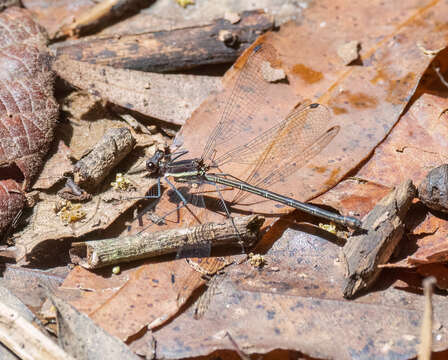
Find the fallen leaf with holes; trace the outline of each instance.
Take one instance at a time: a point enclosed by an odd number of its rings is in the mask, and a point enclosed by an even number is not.
[[[2,172],[2,179],[13,179],[21,184],[22,190],[27,189],[32,179],[37,173],[52,140],[53,130],[58,114],[58,107],[53,97],[53,75],[50,69],[50,58],[46,44],[47,40],[42,28],[32,20],[28,11],[13,7],[0,14],[0,21],[2,25],[0,32],[0,63],[0,78],[1,82],[0,91],[1,104],[0,109],[0,165]],[[20,209],[7,189],[0,200],[3,226],[9,223],[6,219],[12,220]],[[6,185],[9,189],[11,184]],[[2,226],[0,233],[4,230]]]
[[[305,12],[304,21],[299,25],[292,23],[282,26],[279,32],[267,34],[263,41],[273,45],[277,52],[279,64],[286,74],[289,85],[281,82],[269,84],[260,99],[250,127],[243,128],[238,136],[233,139],[232,147],[245,143],[273,124],[283,119],[290,110],[304,98],[323,103],[329,108],[331,116],[327,126],[340,125],[340,131],[324,150],[293,175],[273,185],[271,189],[299,200],[306,200],[315,197],[333,187],[348,173],[369,156],[378,144],[382,142],[396,123],[415,91],[419,82],[435,55],[427,55],[417,44],[427,49],[443,49],[447,44],[437,27],[443,20],[438,18],[444,11],[446,5],[440,2],[430,4],[426,7],[417,1],[405,10],[379,1],[367,4],[359,2],[341,2],[322,2]],[[181,131],[184,145],[192,158],[201,156],[208,137],[216,123],[216,116],[229,94],[224,91],[214,97],[210,97],[194,114]],[[338,43],[334,40],[352,36],[354,31],[363,45],[360,56],[363,66],[345,67],[337,54]],[[259,200],[256,196],[250,196],[247,201],[251,206],[240,206],[245,211],[265,213],[277,213],[290,210],[277,208],[272,202]],[[233,163],[223,165],[222,170],[244,180],[249,172],[248,167],[241,164]],[[385,13],[382,26],[374,26],[371,14]],[[239,68],[238,64],[225,76],[228,84],[238,75]],[[244,92],[236,103],[243,107]],[[359,15],[347,18],[346,13]],[[341,24],[339,18],[346,19]],[[240,65],[245,61],[243,56]]]
[[[237,347],[247,354],[266,353],[276,348],[293,349],[314,358],[350,359],[362,357],[369,358],[415,358],[419,339],[422,314],[422,298],[417,292],[399,290],[393,286],[405,274],[388,270],[374,291],[357,300],[350,301],[343,299],[341,290],[344,279],[343,265],[338,260],[341,239],[320,229],[314,229],[304,226],[286,230],[281,238],[275,242],[264,256],[265,264],[262,269],[255,269],[248,263],[231,267],[215,288],[201,317],[197,317],[199,304],[205,305],[200,299],[187,310],[165,326],[136,340],[131,346],[137,353],[144,351],[150,338],[154,336],[157,343],[156,357],[174,359],[204,356],[212,353],[218,349],[235,351]],[[448,312],[445,305],[445,296],[438,295],[433,298],[433,304],[439,326],[433,332],[439,341],[435,342],[433,351],[444,350],[448,345]]]
[[[383,189],[387,190],[406,179],[410,178],[418,185],[432,169],[447,162],[448,156],[446,149],[448,144],[448,138],[444,135],[447,131],[446,112],[448,105],[448,100],[433,93],[437,87],[441,85],[438,78],[429,74],[431,80],[428,84],[423,83],[416,99],[385,141],[375,149],[375,152],[368,162],[361,168],[355,176],[356,180],[345,180],[318,199],[323,203],[330,206],[350,207],[344,210],[357,209],[361,216],[368,212],[381,197],[382,192],[374,189]],[[437,216],[418,206],[414,206],[409,213],[409,225],[412,229],[408,237],[413,246],[406,247],[400,254],[407,258],[394,265],[398,266],[411,267],[420,264],[444,262],[448,259],[448,247],[446,240],[448,233],[448,225],[445,219]],[[441,55],[441,60],[447,57]]]

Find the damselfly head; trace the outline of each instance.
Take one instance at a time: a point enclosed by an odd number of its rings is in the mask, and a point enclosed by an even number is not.
[[[146,169],[150,175],[156,175],[159,171],[161,166],[161,162],[165,156],[165,152],[161,150],[157,150],[153,156],[149,159],[147,160],[146,165]]]

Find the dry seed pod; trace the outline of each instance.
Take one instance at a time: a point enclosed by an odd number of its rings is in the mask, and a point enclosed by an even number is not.
[[[91,191],[102,182],[109,173],[133,148],[135,141],[129,129],[125,128],[112,128],[107,131],[102,138],[88,154],[77,162],[74,167],[74,172],[75,182],[87,191]]]
[[[431,170],[426,177],[421,183],[418,188],[418,196],[421,201],[428,207],[433,210],[448,213],[448,164],[445,164]]]

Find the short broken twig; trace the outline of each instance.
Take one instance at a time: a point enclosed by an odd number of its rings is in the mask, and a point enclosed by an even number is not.
[[[181,229],[173,229],[151,233],[140,233],[132,236],[79,243],[75,243],[70,252],[73,261],[88,269],[100,268],[105,266],[173,253],[185,246],[198,246],[211,243],[212,246],[237,245],[241,243],[246,247],[252,246],[257,239],[259,230],[264,221],[262,217],[255,215],[239,217],[220,223],[209,223],[193,227]]]
[[[367,230],[365,233],[350,237],[343,249],[343,258],[346,268],[346,282],[343,293],[346,298],[350,298],[363,289],[370,287],[380,274],[381,270],[378,266],[387,262],[394,251],[396,246],[404,233],[404,219],[416,194],[416,189],[410,179],[397,187],[381,200],[367,216],[363,223],[363,228]]]
[[[89,153],[75,164],[74,171],[75,182],[86,190],[91,191],[102,182],[109,173],[124,157],[128,155],[135,145],[135,140],[128,128],[112,128],[107,131],[101,139]]]
[[[424,293],[425,297],[425,304],[422,324],[421,327],[421,336],[419,349],[418,360],[431,360],[432,342],[433,314],[432,297],[433,291],[433,287],[436,282],[436,278],[431,276],[423,280]]]

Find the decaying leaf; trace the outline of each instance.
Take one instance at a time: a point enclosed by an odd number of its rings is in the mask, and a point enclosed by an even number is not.
[[[312,231],[305,227],[287,230],[264,256],[268,265],[260,269],[255,269],[248,263],[231,267],[223,282],[219,283],[207,309],[200,320],[196,318],[192,307],[165,326],[149,335],[155,337],[157,344],[157,356],[169,359],[175,359],[207,355],[218,349],[234,350],[232,343],[226,335],[227,331],[245,353],[266,353],[275,348],[298,349],[309,356],[320,358],[349,359],[358,358],[389,358],[393,357],[410,358],[416,356],[419,339],[423,299],[418,294],[385,287],[397,278],[391,273],[387,273],[377,290],[354,301],[343,301],[341,288],[344,280],[344,266],[338,260],[339,246],[331,241],[336,237],[319,229]],[[444,325],[448,320],[444,296],[433,296],[434,309],[439,325],[434,331],[434,352],[447,347],[447,331]],[[147,339],[143,338],[137,343],[143,347]],[[138,346],[133,349],[138,352]]]
[[[99,359],[114,359],[135,360],[139,359],[127,346],[96,325],[93,321],[62,300],[53,295],[49,297],[57,310],[58,332],[58,340],[62,347],[71,355],[78,360]]]
[[[105,279],[104,275],[110,274],[111,268],[106,268],[103,272],[94,273],[77,266],[66,279],[61,287],[59,296],[67,297],[65,290],[79,288],[77,297],[72,296],[68,299],[73,306],[87,315],[104,329],[124,341],[141,331],[147,327],[153,328],[162,325],[175,316],[188,297],[180,299],[179,294],[184,292],[188,294],[197,288],[204,285],[205,281],[197,271],[194,282],[191,273],[191,268],[184,259],[175,261],[155,262],[141,265],[137,268],[121,266],[121,273]]]
[[[27,11],[16,8],[10,8],[0,15],[3,25],[0,34],[0,47],[3,53],[0,77],[2,84],[1,88],[3,103],[0,116],[0,124],[1,128],[0,165],[5,166],[17,166],[23,174],[24,181],[23,188],[28,187],[32,177],[36,174],[52,140],[53,131],[58,113],[58,107],[53,97],[53,76],[49,68],[50,58],[46,49],[46,40],[43,31],[31,18]]]
[[[0,21],[2,25],[0,29],[0,78],[1,82],[0,89],[1,106],[0,111],[0,169],[2,173],[1,179],[10,179],[21,183],[22,190],[28,188],[31,180],[37,173],[52,140],[53,131],[58,113],[58,107],[53,97],[53,76],[50,70],[50,58],[46,46],[46,39],[43,29],[34,22],[26,10],[12,7],[0,14]],[[1,223],[0,232],[4,231],[21,208],[24,202],[10,192],[13,187],[12,183],[3,183],[0,204]]]
[[[18,215],[25,204],[26,200],[21,188],[20,184],[13,180],[8,179],[6,180],[0,180],[0,232],[6,235],[7,231],[6,231],[13,221]]]
[[[207,96],[220,88],[220,79],[216,77],[176,74],[142,73],[144,72],[122,69],[116,69],[112,67],[85,63],[60,57],[53,66],[58,75],[75,86],[95,94],[100,97],[130,110],[139,112],[144,115],[178,125],[182,125],[195,109]]]

